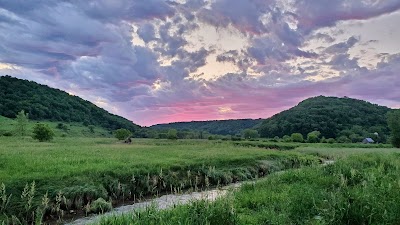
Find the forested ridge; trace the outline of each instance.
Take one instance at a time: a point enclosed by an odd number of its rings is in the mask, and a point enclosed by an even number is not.
[[[10,76],[0,76],[0,115],[10,118],[14,118],[19,111],[23,110],[29,114],[29,118],[33,120],[44,120],[66,122],[81,122],[86,125],[94,125],[103,127],[112,130],[121,128],[125,128],[133,131],[139,128],[139,126],[124,118],[110,113],[88,101],[84,100],[79,97],[70,95],[66,92],[30,81],[14,78]]]
[[[345,97],[343,98],[318,96],[304,100],[294,107],[275,115],[268,119],[264,120],[259,128],[259,132],[262,137],[280,137],[294,133],[300,133],[305,136],[310,132],[315,130],[321,132],[321,136],[328,138],[334,138],[345,137],[350,138],[357,136],[359,138],[363,136],[371,136],[376,132],[381,135],[389,135],[387,120],[387,113],[392,109],[364,101]]]
[[[239,119],[235,120],[225,120],[203,121],[180,122],[165,124],[160,124],[152,126],[151,128],[160,129],[168,129],[187,130],[191,130],[208,132],[212,134],[227,135],[233,135],[240,134],[242,130],[251,128],[255,127],[261,123],[263,119]]]
[[[319,96],[304,100],[294,107],[290,109],[277,114],[267,119],[258,119],[254,120],[250,119],[234,120],[179,122],[175,123],[155,125],[151,128],[162,129],[191,130],[208,132],[212,134],[229,135],[237,135],[246,129],[255,129],[259,131],[260,136],[268,138],[281,137],[295,133],[301,133],[305,138],[311,131],[320,131],[321,137],[330,138],[339,138],[344,142],[359,142],[364,138],[368,136],[380,142],[385,142],[390,134],[387,123],[387,114],[391,109],[387,107],[381,106],[364,101],[345,97],[344,98]],[[376,137],[375,133],[378,133],[379,137]]]

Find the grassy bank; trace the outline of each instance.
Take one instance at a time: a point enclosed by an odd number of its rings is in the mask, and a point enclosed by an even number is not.
[[[117,224],[139,224],[143,225],[152,224],[208,224],[213,225],[228,224],[232,225],[265,224],[370,224],[397,224],[400,219],[400,193],[399,189],[400,171],[400,153],[394,153],[384,154],[378,153],[360,155],[355,154],[337,162],[323,167],[319,166],[290,170],[284,173],[274,174],[265,179],[254,184],[245,185],[231,196],[220,199],[215,202],[200,201],[163,211],[158,211],[154,208],[125,215],[106,218],[101,221],[100,225]]]
[[[82,210],[93,212],[91,204],[99,197],[115,203],[127,200],[136,200],[146,196],[157,195],[163,192],[178,192],[184,189],[202,189],[216,185],[224,185],[232,182],[256,178],[278,170],[298,167],[302,165],[309,165],[317,162],[316,157],[308,156],[294,152],[283,152],[250,147],[235,146],[229,142],[185,140],[177,141],[135,139],[132,145],[118,143],[115,139],[101,138],[57,138],[49,143],[41,143],[34,141],[30,138],[0,137],[0,184],[4,183],[5,190],[1,192],[2,206],[0,213],[0,219],[10,221],[13,215],[23,221],[31,222],[36,219],[62,218],[65,214]]]
[[[56,137],[110,137],[113,135],[109,131],[101,127],[95,126],[85,126],[80,123],[64,123],[48,121],[40,121],[41,123],[47,124],[54,132]],[[17,123],[15,120],[0,116],[0,137],[4,135],[5,136],[16,136],[15,134]],[[26,134],[31,137],[34,126],[39,122],[39,121],[36,121],[30,120],[27,125],[27,129]]]

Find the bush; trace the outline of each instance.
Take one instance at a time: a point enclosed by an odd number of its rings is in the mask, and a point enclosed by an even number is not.
[[[116,130],[114,133],[115,138],[117,138],[119,140],[123,140],[127,138],[132,134],[129,130],[121,128],[121,129]]]
[[[303,135],[300,133],[293,133],[291,136],[292,141],[295,142],[303,142],[304,140]]]
[[[292,140],[290,136],[286,135],[285,134],[282,138],[284,142],[292,142]]]
[[[177,134],[177,130],[175,129],[171,129],[167,131],[169,132],[168,133],[167,135],[168,139],[174,140],[178,139]]]
[[[98,198],[98,199],[91,203],[90,205],[89,212],[92,213],[102,213],[107,212],[112,210],[112,204],[109,202],[108,202],[102,198]]]
[[[36,124],[33,130],[33,139],[36,139],[40,141],[41,142],[45,141],[49,141],[53,139],[54,135],[54,133],[50,127],[46,124],[43,124],[39,123],[37,124]]]
[[[307,134],[307,142],[312,143],[318,143],[319,141],[319,136],[322,134],[318,131],[313,131]]]
[[[326,138],[326,143],[332,144],[336,142],[334,138],[328,138],[327,140]]]

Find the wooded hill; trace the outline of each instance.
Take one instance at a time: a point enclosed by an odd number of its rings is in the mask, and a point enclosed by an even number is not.
[[[208,132],[212,134],[227,135],[233,135],[240,134],[242,130],[255,127],[261,123],[264,119],[239,119],[237,120],[225,120],[203,121],[180,122],[165,124],[160,124],[151,126],[151,128],[163,130],[169,129],[184,130],[190,130]]]
[[[321,137],[330,138],[344,138],[348,141],[358,142],[363,138],[370,136],[375,139],[374,133],[376,132],[380,135],[381,141],[385,141],[389,133],[386,118],[386,114],[392,109],[356,99],[318,96],[302,101],[296,106],[288,110],[282,112],[270,118],[253,120],[249,119],[241,120],[206,121],[184,122],[155,125],[151,128],[162,129],[193,130],[198,131],[205,131],[212,134],[231,135],[240,134],[243,130],[248,128],[257,129],[261,137],[271,138],[280,137],[294,133],[301,133],[305,138],[309,132],[316,131],[321,132]]]
[[[133,131],[138,130],[139,126],[124,118],[110,113],[88,101],[84,100],[79,97],[70,95],[66,92],[30,81],[14,78],[10,76],[0,76],[0,115],[10,118],[14,118],[19,111],[24,110],[29,114],[29,118],[33,120],[43,120],[65,122],[80,122],[86,125],[93,125],[102,127],[111,130],[123,128]]]
[[[262,137],[271,137],[289,135],[293,133],[300,133],[306,136],[309,132],[317,130],[321,132],[321,136],[328,138],[333,138],[346,137],[351,139],[354,135],[360,137],[371,136],[376,132],[380,135],[389,135],[389,131],[386,118],[387,113],[392,109],[364,101],[345,97],[343,98],[318,96],[304,100],[294,107],[275,115],[268,119],[264,120],[258,130]]]

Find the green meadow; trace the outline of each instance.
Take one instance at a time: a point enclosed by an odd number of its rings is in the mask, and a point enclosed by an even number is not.
[[[130,204],[166,194],[173,194],[217,188],[241,181],[254,181],[214,201],[201,200],[159,211],[155,206],[133,212],[101,219],[97,224],[216,224],[244,225],[252,224],[397,224],[400,219],[400,208],[397,204],[400,200],[400,151],[386,144],[369,145],[334,143],[289,143],[263,139],[250,141],[202,140],[132,139],[132,144],[126,144],[112,137],[110,132],[102,128],[74,123],[45,122],[55,133],[55,138],[49,142],[39,142],[28,136],[21,137],[13,134],[17,122],[0,116],[0,204],[0,224],[59,224],[81,217],[106,212],[119,205]],[[31,134],[36,121],[29,121],[26,133]],[[326,160],[334,161],[333,165],[321,165]]]
[[[220,198],[213,202],[205,200],[195,201],[189,204],[177,206],[171,209],[160,211],[153,207],[117,216],[106,217],[96,224],[106,225],[129,224],[145,225],[156,224],[170,225],[175,224],[208,224],[212,225],[225,224],[241,225],[276,224],[307,224],[312,225],[333,224],[346,224],[350,225],[359,224],[397,224],[400,220],[400,169],[400,150],[390,149],[381,153],[381,149],[371,149],[366,153],[360,152],[365,149],[352,150],[348,149],[335,149],[332,155],[337,162],[327,165],[314,165],[297,169],[290,169],[282,173],[275,173],[254,183],[244,185],[238,190],[227,196]],[[350,150],[351,154],[342,155],[342,150]],[[326,149],[318,152],[325,153]]]
[[[96,200],[101,198],[115,205],[125,201],[134,201],[159,195],[163,193],[176,193],[188,190],[200,190],[244,180],[255,179],[277,171],[309,165],[318,164],[318,157],[295,152],[268,150],[261,148],[235,145],[231,142],[200,140],[169,140],[133,139],[133,144],[124,144],[112,138],[64,137],[58,137],[50,142],[38,142],[29,137],[0,137],[0,184],[4,184],[1,193],[0,218],[8,223],[13,223],[18,220],[22,223],[32,223],[40,221],[62,221],[64,217],[71,217],[78,211],[87,214],[98,211],[91,209],[91,204]]]

